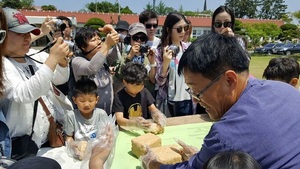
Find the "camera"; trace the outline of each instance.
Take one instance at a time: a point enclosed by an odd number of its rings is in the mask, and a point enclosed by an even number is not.
[[[53,18],[54,24],[56,31],[64,31],[66,29],[66,25],[62,20],[58,19],[54,19]]]
[[[144,44],[140,44],[140,48],[139,52],[143,54],[148,52],[149,46],[150,45]]]
[[[168,50],[171,50],[172,52],[173,57],[177,57],[176,56],[179,52],[179,47],[175,45],[171,44],[168,48]]]

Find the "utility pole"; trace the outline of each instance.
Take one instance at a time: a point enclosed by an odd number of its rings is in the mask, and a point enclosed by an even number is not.
[[[97,0],[95,0],[95,12],[97,12]]]
[[[120,16],[121,18],[120,13],[121,15],[120,10],[120,0],[118,0],[118,21],[120,21]]]
[[[155,11],[155,4],[156,0],[153,0],[153,5],[152,10]]]
[[[204,6],[203,11],[207,11],[207,4],[206,0],[204,2]]]

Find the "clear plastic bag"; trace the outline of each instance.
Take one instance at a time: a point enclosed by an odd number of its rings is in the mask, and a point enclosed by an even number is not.
[[[92,151],[93,151],[95,147],[102,147],[112,146],[110,153],[105,163],[104,162],[104,167],[105,169],[109,169],[111,167],[114,156],[116,139],[119,131],[118,126],[115,125],[116,119],[116,117],[114,116],[110,115],[103,118],[102,118],[100,122],[98,124],[97,137],[88,141],[84,156],[83,155],[83,160],[81,165],[81,169],[88,169],[89,163],[90,157],[91,159]],[[112,143],[110,142],[109,141],[107,137],[107,132],[112,132],[109,134],[112,134],[114,139]]]

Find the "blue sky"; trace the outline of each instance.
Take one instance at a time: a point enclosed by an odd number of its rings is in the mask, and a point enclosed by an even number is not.
[[[85,8],[85,4],[92,2],[103,2],[100,0],[46,0],[34,0],[36,6],[49,5],[55,5],[58,10],[73,11],[77,11],[81,9]],[[166,6],[173,7],[173,8],[178,10],[182,4],[183,10],[198,11],[196,10],[202,11],[203,9],[204,0],[163,0],[161,1],[165,3]],[[152,4],[154,0],[119,0],[119,1],[122,7],[129,6],[129,7],[132,11],[136,13],[140,13],[145,8],[148,3]],[[287,12],[294,12],[300,10],[300,0],[285,0],[285,2],[288,6]],[[225,1],[226,0],[207,0],[207,6],[208,10],[214,11],[218,6],[223,5],[224,5]],[[118,0],[105,0],[112,3],[114,3],[118,1]],[[156,0],[156,4],[158,4],[161,0]]]

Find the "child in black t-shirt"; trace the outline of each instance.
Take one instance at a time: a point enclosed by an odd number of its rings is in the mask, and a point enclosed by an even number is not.
[[[152,118],[156,123],[162,126],[166,126],[166,119],[165,115],[160,112],[155,106],[154,99],[148,90],[144,88],[144,84],[148,79],[147,71],[144,65],[137,63],[129,62],[123,67],[122,72],[123,82],[125,87],[115,95],[113,104],[112,111],[116,116],[116,120],[119,126],[125,126],[134,127],[146,130],[152,125],[152,122],[146,119]]]

